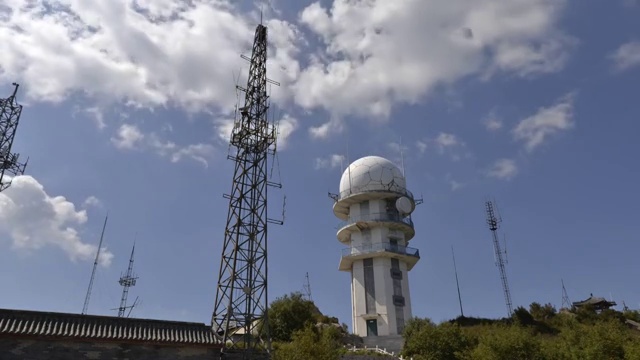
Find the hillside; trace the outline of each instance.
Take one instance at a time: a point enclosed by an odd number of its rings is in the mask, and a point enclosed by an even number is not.
[[[418,360],[611,360],[640,360],[640,331],[637,326],[640,321],[640,312],[627,310],[623,312],[612,310],[597,311],[588,307],[570,311],[562,309],[559,313],[551,304],[543,305],[534,303],[527,309],[521,307],[515,310],[512,318],[492,319],[461,317],[436,325],[428,319],[414,319],[408,323],[404,333],[405,343],[402,355]],[[317,312],[307,321],[292,330],[290,341],[277,341],[274,345],[274,360],[336,360],[344,357],[347,353],[345,346],[345,335],[338,326],[313,326],[318,317]],[[288,302],[295,302],[299,299],[287,298]],[[282,312],[280,316],[288,318],[289,314]],[[297,306],[288,306],[291,310]]]

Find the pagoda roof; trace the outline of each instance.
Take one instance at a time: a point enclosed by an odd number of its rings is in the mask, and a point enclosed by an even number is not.
[[[585,300],[581,301],[573,302],[573,306],[579,307],[584,306],[593,306],[599,308],[604,307],[602,308],[607,308],[618,305],[613,301],[609,301],[602,297],[594,297],[592,293],[589,298]]]

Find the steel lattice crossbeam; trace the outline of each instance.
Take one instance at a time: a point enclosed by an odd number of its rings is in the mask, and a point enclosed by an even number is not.
[[[259,24],[255,33],[247,89],[237,87],[245,93],[244,107],[239,108],[240,120],[236,122],[231,135],[232,154],[228,157],[236,162],[231,192],[228,196],[229,206],[212,325],[214,331],[226,349],[242,352],[245,359],[255,359],[262,356],[268,356],[271,346],[266,315],[267,303],[267,225],[270,221],[267,217],[267,189],[271,184],[268,180],[267,161],[269,155],[275,152],[276,133],[275,127],[268,122],[267,111],[269,106],[266,85],[267,28]]]
[[[0,99],[0,192],[4,191],[10,186],[12,177],[24,174],[27,163],[19,163],[19,154],[11,152],[12,147],[22,110],[22,105],[18,104],[16,100],[16,95],[19,85],[14,83],[15,88],[12,95],[5,99]],[[8,175],[6,179],[4,175]]]

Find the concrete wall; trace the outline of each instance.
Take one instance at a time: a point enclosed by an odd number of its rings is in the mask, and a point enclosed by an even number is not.
[[[175,359],[190,360],[219,359],[219,349],[195,346],[166,346],[104,342],[85,342],[69,340],[6,338],[0,338],[0,360],[83,360],[87,359],[96,360],[171,360]]]
[[[398,327],[396,315],[396,308],[393,303],[394,285],[391,276],[392,263],[389,257],[385,255],[373,255],[373,261],[378,336],[398,335]],[[372,319],[376,314],[367,314],[363,260],[355,260],[352,265],[351,303],[352,307],[352,328],[354,333],[360,336],[367,336],[366,319]],[[407,246],[408,242],[403,232],[396,230],[392,231],[386,227],[376,226],[367,230],[351,233],[350,246],[357,248],[384,243],[389,244],[391,236],[397,240],[398,246]],[[349,216],[356,218],[369,214],[373,216],[386,213],[387,200],[368,200],[360,203],[352,204],[349,209]],[[402,273],[403,277],[400,283],[402,289],[401,293],[405,300],[405,305],[402,309],[405,325],[412,315],[407,266],[405,262],[400,259],[399,268]]]

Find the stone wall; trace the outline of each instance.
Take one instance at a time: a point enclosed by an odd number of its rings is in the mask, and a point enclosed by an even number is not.
[[[0,360],[107,360],[205,360],[219,359],[219,349],[205,346],[173,345],[157,345],[140,343],[94,342],[58,339],[39,339],[5,338],[0,337]]]

